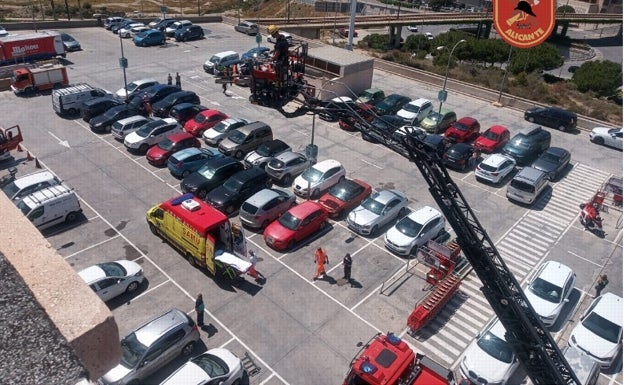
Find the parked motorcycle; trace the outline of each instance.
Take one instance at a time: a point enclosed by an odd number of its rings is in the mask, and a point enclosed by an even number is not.
[[[0,178],[0,188],[3,188],[11,182],[15,180],[15,176],[17,172],[17,168],[13,167],[8,168],[9,174],[5,175]]]
[[[580,215],[580,223],[584,226],[586,230],[590,231],[599,236],[603,238],[604,234],[602,223],[602,219],[599,213],[599,205],[594,202],[588,202],[580,205],[581,212]]]

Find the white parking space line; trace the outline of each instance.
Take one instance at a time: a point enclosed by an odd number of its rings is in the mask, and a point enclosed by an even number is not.
[[[568,254],[570,254],[576,257],[577,258],[592,264],[596,266],[601,267],[602,265],[597,263],[593,261],[583,257],[571,251],[568,251]]]
[[[359,159],[363,162],[380,170],[383,170],[383,167],[377,165],[373,163],[369,162],[364,159]]]
[[[67,259],[94,248],[106,243],[112,240],[116,239],[120,237],[120,233],[116,235],[97,243],[91,245],[91,246],[84,248],[69,255],[63,258]]]
[[[168,283],[174,283],[169,279],[168,279],[164,281],[155,286],[151,287],[147,290],[132,298],[132,301],[135,301],[140,298],[154,291],[160,287]],[[135,261],[138,259],[142,258],[144,257],[140,257],[136,259],[133,261]]]

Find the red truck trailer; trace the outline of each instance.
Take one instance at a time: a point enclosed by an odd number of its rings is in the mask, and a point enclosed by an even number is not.
[[[0,38],[0,65],[2,65],[39,60],[47,59],[59,56],[65,57],[65,51],[60,33],[52,31],[44,31],[33,33],[13,35]]]
[[[16,94],[34,92],[40,90],[45,90],[65,86],[69,84],[66,67],[62,65],[47,64],[36,68],[27,68],[25,67],[14,70],[12,81],[11,88]]]

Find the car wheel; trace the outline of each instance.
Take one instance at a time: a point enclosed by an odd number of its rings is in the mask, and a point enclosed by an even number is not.
[[[190,173],[190,171],[188,170],[184,170],[181,175],[183,179],[184,178],[187,177]]]
[[[196,263],[194,258],[191,254],[187,254],[187,259],[190,265],[192,266],[196,266]]]
[[[567,126],[561,125],[558,127],[559,132],[560,131],[565,132],[567,128],[565,127]]]
[[[225,214],[229,216],[230,215],[234,212],[235,209],[233,205],[229,205],[231,206],[227,206],[225,210]]]
[[[235,158],[238,159],[242,159],[243,155],[243,152],[240,150],[238,150],[234,155]]]
[[[240,383],[240,379],[236,379],[232,384],[233,385],[240,385],[241,381]]]
[[[67,111],[69,115],[75,115],[79,112],[76,109],[72,108],[71,108]]]
[[[127,293],[131,293],[137,290],[138,286],[139,286],[138,282],[134,281],[127,286],[126,291]]]
[[[371,230],[370,235],[373,236],[376,234],[377,234],[378,230],[378,226],[376,225],[375,224]]]
[[[202,137],[205,131],[206,130],[200,130],[197,134],[196,136],[201,137]]]
[[[291,185],[292,183],[292,176],[289,174],[287,174],[282,178],[281,183],[285,185]]]
[[[296,241],[292,240],[288,243],[287,250],[289,250],[290,251],[294,249],[295,245],[295,242]]]
[[[207,191],[202,189],[197,191],[197,197],[203,200],[206,196],[207,195]]]
[[[149,147],[150,146],[146,144],[142,144],[139,148],[139,152],[144,154],[145,153],[148,151]]]
[[[71,212],[69,213],[68,213],[65,219],[66,222],[70,223],[76,221],[78,217],[78,213],[76,212]]]
[[[532,123],[535,121],[534,117],[529,117],[527,120]]]
[[[267,220],[266,220],[262,222],[261,227],[262,228],[266,228],[269,224],[270,222]]]
[[[338,183],[340,183],[344,181],[345,180],[345,176],[341,176],[339,179]]]
[[[195,343],[196,342],[192,341],[187,344],[184,347],[181,352],[182,356],[188,357],[189,356],[192,354],[194,349]]]
[[[319,189],[315,189],[310,196],[311,199],[318,199],[320,196],[320,191]]]
[[[149,225],[149,228],[152,233],[152,234],[157,235],[158,235],[158,231],[156,227],[157,226],[154,226],[151,222]]]
[[[595,137],[593,140],[593,142],[599,145],[604,145],[604,139],[601,137]]]

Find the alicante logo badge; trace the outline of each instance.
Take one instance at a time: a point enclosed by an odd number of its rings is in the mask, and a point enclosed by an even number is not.
[[[507,43],[518,48],[530,48],[538,45],[545,41],[551,34],[555,26],[555,0],[493,0],[493,19],[496,30]]]

